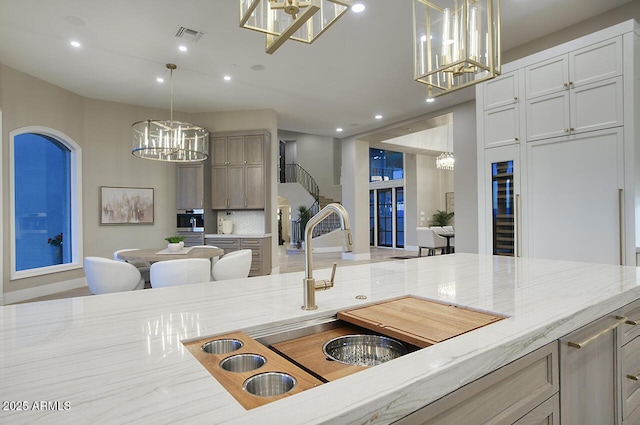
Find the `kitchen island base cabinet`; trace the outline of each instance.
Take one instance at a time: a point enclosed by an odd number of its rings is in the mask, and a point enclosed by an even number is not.
[[[560,385],[561,419],[563,425],[617,425],[621,423],[618,401],[619,389],[618,335],[617,330],[626,320],[614,312],[571,333],[560,339]]]
[[[553,342],[465,386],[394,423],[398,425],[473,425],[484,424],[501,425],[558,424],[557,407],[545,403],[558,393],[558,353],[557,342]],[[533,419],[540,419],[536,423]],[[547,420],[550,416],[552,421]]]

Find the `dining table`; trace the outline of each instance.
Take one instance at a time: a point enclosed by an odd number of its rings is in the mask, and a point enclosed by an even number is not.
[[[154,262],[179,259],[192,258],[207,258],[212,259],[224,255],[224,250],[216,247],[207,248],[201,247],[185,247],[176,252],[171,252],[166,248],[154,248],[130,250],[118,253],[118,258],[125,261],[135,261],[152,263]]]

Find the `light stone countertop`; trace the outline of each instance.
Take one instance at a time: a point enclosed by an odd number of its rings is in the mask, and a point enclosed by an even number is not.
[[[26,401],[30,409],[35,401],[68,402],[68,411],[0,411],[0,424],[123,424],[320,424],[385,424],[405,416],[432,401],[640,297],[640,276],[637,268],[465,254],[456,254],[337,268],[335,288],[315,294],[319,309],[310,313],[302,310],[302,272],[237,280],[23,304],[0,307],[0,401]],[[181,340],[281,324],[330,315],[346,308],[409,294],[440,300],[507,315],[509,318],[395,360],[247,412],[182,346]],[[314,271],[317,278],[329,277],[330,269]],[[355,296],[365,294],[367,301],[357,301]]]

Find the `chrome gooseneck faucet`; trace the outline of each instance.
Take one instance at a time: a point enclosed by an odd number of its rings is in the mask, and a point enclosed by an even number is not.
[[[304,303],[301,309],[308,310],[314,310],[318,308],[315,302],[315,290],[329,290],[334,284],[334,280],[337,263],[333,264],[331,279],[329,281],[323,280],[316,281],[313,277],[312,244],[312,233],[315,226],[328,216],[334,212],[339,216],[343,235],[343,251],[350,252],[353,248],[348,211],[341,205],[336,203],[330,203],[321,210],[307,222],[305,230],[305,277],[303,281]]]

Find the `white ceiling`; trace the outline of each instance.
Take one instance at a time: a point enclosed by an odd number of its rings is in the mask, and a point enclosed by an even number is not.
[[[412,80],[412,0],[362,0],[367,9],[362,14],[348,13],[312,44],[288,41],[273,55],[266,55],[264,34],[239,28],[238,0],[0,0],[0,62],[85,97],[169,109],[169,87],[155,82],[157,76],[169,77],[165,63],[176,63],[179,67],[174,73],[174,109],[189,112],[206,112],[270,108],[277,112],[279,129],[344,138],[406,120],[473,98],[473,89],[447,95],[428,105],[425,86]],[[622,5],[631,0],[502,0],[502,46],[504,51]],[[196,43],[175,38],[179,25],[204,32],[204,36]],[[74,50],[68,43],[73,39],[79,40],[83,47]],[[181,54],[177,49],[180,44],[186,45],[189,51]],[[264,65],[263,71],[251,70],[254,65]],[[234,78],[229,83],[222,79],[227,73]],[[383,114],[383,120],[374,120],[374,114]],[[344,127],[344,133],[336,133],[336,127]]]

